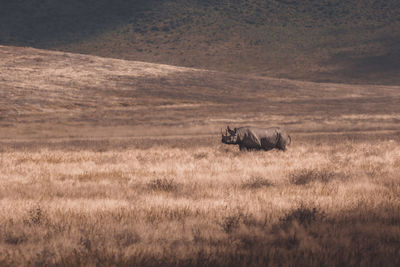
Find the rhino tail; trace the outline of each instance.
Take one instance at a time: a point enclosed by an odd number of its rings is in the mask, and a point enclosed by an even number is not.
[[[292,140],[291,139],[290,135],[288,134],[289,141],[288,145],[290,145]]]

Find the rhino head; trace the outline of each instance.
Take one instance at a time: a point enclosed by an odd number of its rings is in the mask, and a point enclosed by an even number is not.
[[[235,127],[232,131],[228,125],[225,134],[221,133],[222,134],[222,138],[221,142],[227,144],[237,144],[237,132]]]

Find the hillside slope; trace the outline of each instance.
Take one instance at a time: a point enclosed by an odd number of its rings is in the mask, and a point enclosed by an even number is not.
[[[215,134],[228,124],[235,126],[248,124],[266,126],[279,125],[284,126],[294,133],[374,131],[399,131],[400,97],[400,86],[349,85],[303,82],[246,75],[241,75],[132,61],[120,60],[84,55],[25,48],[0,46],[0,138],[7,139],[42,138],[78,138],[82,137],[101,138],[139,136],[202,135]]]
[[[267,1],[259,0],[236,1],[228,0],[208,1],[186,0],[143,0],[127,1],[123,0],[65,1],[20,0],[1,3],[0,14],[0,44],[24,46],[75,52],[125,59],[234,72],[317,81],[349,83],[400,84],[400,2],[395,0],[380,1],[370,0],[344,1],[334,0],[271,0]]]

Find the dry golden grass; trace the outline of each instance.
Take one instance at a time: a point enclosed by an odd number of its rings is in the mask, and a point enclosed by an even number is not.
[[[396,266],[400,265],[400,165],[399,86],[324,84],[246,76],[30,49],[0,46],[0,258],[0,266],[95,266],[100,265],[113,266],[326,266]],[[221,145],[218,131],[229,123],[235,125],[284,126],[292,136],[292,143],[287,152],[276,151],[240,153],[237,147]]]
[[[0,138],[15,141],[35,139],[63,138],[68,140],[79,138],[108,140],[114,138],[158,136],[214,134],[228,124],[242,125],[285,126],[289,132],[306,133],[320,132],[371,131],[400,131],[399,121],[400,107],[400,86],[356,85],[317,83],[232,74],[131,61],[110,59],[91,56],[25,48],[0,46]]]
[[[35,149],[31,151],[9,149],[0,153],[0,266],[42,265],[120,265],[143,266],[167,265],[192,266],[265,266],[270,265],[303,266],[337,265],[398,266],[400,257],[400,143],[396,140],[353,141],[345,138],[338,138],[330,142],[315,136],[313,142],[299,140],[286,152],[240,152],[235,148],[214,143],[176,148],[166,145],[158,145],[147,149],[135,148],[99,152],[86,150],[68,152],[64,149]]]

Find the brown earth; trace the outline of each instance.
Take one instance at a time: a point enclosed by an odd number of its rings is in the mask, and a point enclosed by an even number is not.
[[[1,92],[0,135],[3,140],[43,139],[56,138],[114,138],[175,135],[205,135],[216,134],[228,124],[235,126],[250,124],[267,127],[277,125],[286,127],[290,132],[298,133],[341,132],[376,132],[399,131],[400,97],[400,86],[350,85],[306,82],[283,79],[278,79],[186,68],[132,61],[117,60],[84,55],[24,48],[0,46],[0,86]]]

